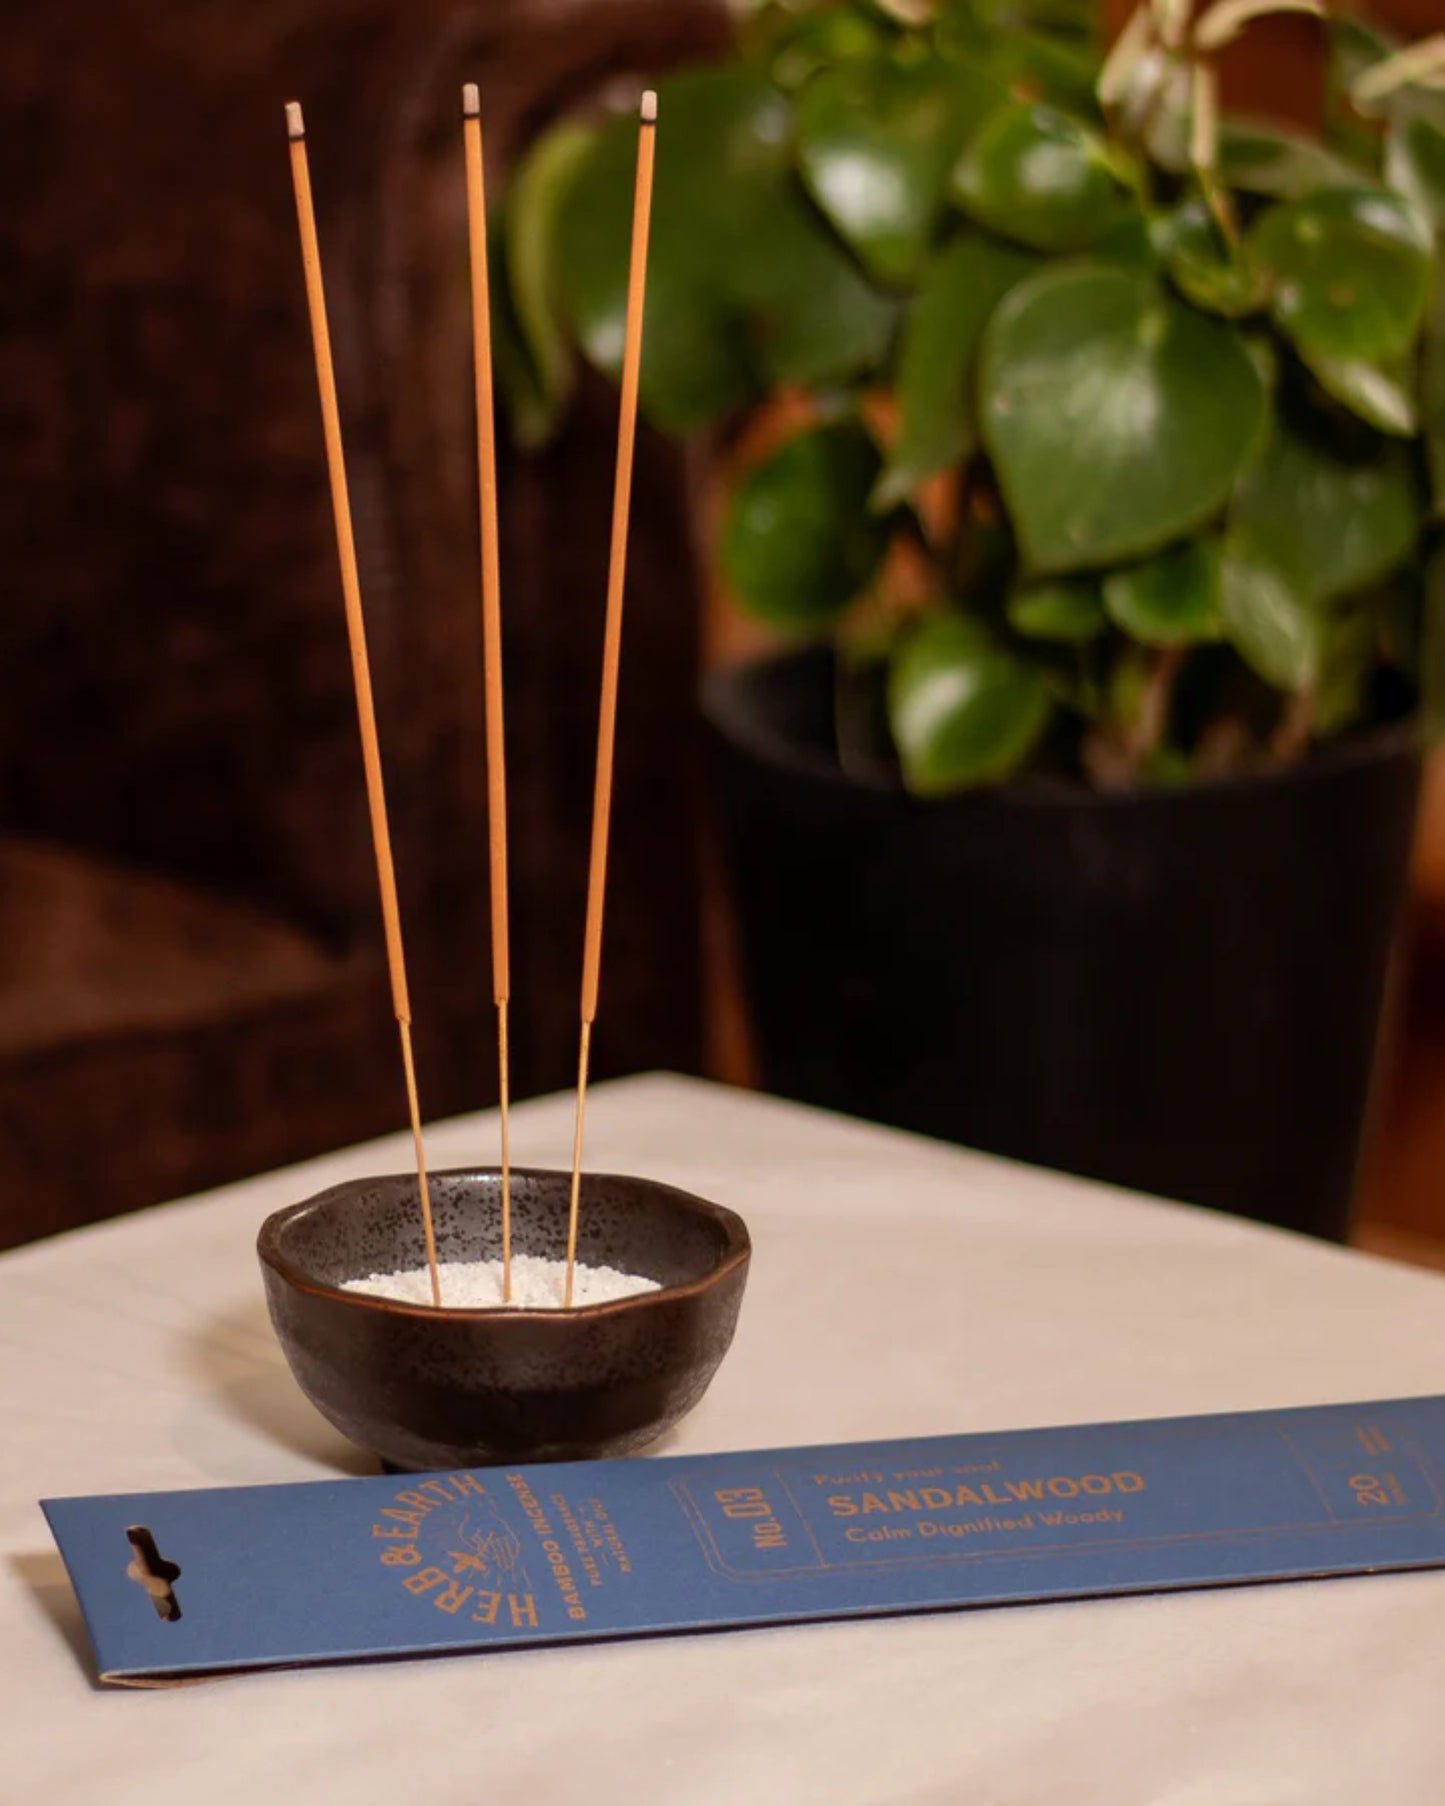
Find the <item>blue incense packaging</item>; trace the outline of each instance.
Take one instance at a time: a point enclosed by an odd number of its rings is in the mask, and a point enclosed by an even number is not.
[[[79,1596],[104,1680],[138,1682],[256,1667],[422,1654],[1418,1568],[1445,1565],[1445,1396],[1403,1401],[714,1455],[480,1469],[435,1475],[49,1500],[43,1506]]]

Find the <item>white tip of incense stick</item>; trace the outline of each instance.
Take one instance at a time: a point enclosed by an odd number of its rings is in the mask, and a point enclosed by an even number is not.
[[[478,83],[473,82],[464,83],[462,94],[463,114],[467,117],[477,117],[480,113],[480,100]]]
[[[290,101],[285,104],[285,109],[288,137],[294,141],[305,137],[305,129],[302,108],[298,101]]]
[[[641,98],[640,115],[642,124],[652,124],[656,122],[658,106],[657,93],[651,89],[644,91]]]

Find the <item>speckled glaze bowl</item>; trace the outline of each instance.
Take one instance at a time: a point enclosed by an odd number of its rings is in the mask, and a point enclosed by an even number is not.
[[[579,1216],[578,1259],[656,1279],[661,1290],[568,1311],[439,1308],[406,1304],[341,1289],[348,1280],[425,1263],[415,1174],[354,1180],[272,1214],[261,1227],[258,1248],[273,1325],[294,1375],[308,1398],[341,1432],[397,1469],[421,1471],[505,1461],[587,1458],[631,1453],[660,1436],[701,1398],[732,1341],[748,1270],[751,1243],[740,1216],[666,1185],[630,1176],[584,1175]],[[500,1176],[495,1168],[432,1174],[432,1206],[440,1261],[500,1257]],[[513,1253],[564,1257],[570,1174],[547,1170],[512,1170]]]

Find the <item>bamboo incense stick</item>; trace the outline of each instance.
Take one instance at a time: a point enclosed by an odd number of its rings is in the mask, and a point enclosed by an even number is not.
[[[399,1032],[433,1304],[442,1302],[412,1045],[411,1016],[399,910],[352,523],[320,255],[312,198],[302,108],[293,100],[285,106],[293,180],[355,692],[373,844],[378,877],[394,1011]]]
[[[569,1212],[564,1308],[572,1306],[591,1035],[597,1012],[614,763],[615,733],[630,502],[642,344],[658,96],[648,89],[641,100],[609,564],[583,964],[577,1098]]]
[[[478,86],[468,82],[462,91],[472,297],[475,401],[478,456],[482,603],[484,640],[486,749],[488,794],[493,991],[497,1011],[502,1201],[502,1299],[508,1304],[512,1297],[511,1200],[508,1015],[510,990],[507,821],[498,520],[489,282],[483,154]]]

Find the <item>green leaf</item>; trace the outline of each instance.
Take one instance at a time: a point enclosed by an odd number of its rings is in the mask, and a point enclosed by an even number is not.
[[[897,655],[889,679],[889,716],[909,788],[920,794],[935,794],[996,781],[1016,770],[1034,750],[1053,709],[1044,674],[999,643],[981,623],[954,613],[941,613],[928,617]]]
[[[1382,432],[1398,437],[1413,438],[1420,428],[1406,368],[1400,364],[1388,370],[1362,360],[1308,357],[1305,362],[1326,391],[1357,415]]]
[[[980,35],[1012,37],[1025,32],[1049,33],[1051,42],[1076,44],[1084,49],[1097,44],[1100,23],[1096,0],[943,0],[938,9],[938,30],[941,37],[952,31],[960,42],[975,43]]]
[[[1300,199],[1322,188],[1360,182],[1362,170],[1314,140],[1263,122],[1231,119],[1220,122],[1217,166],[1220,178],[1225,187],[1282,200]]]
[[[1292,587],[1287,577],[1240,538],[1232,536],[1226,541],[1221,569],[1221,609],[1225,634],[1248,665],[1267,682],[1284,691],[1293,692],[1313,687],[1319,675],[1326,629],[1325,618]]]
[[[1379,363],[1402,357],[1411,349],[1425,309],[1431,266],[1431,240],[1407,204],[1388,190],[1359,187],[1320,190],[1301,200],[1273,207],[1261,216],[1250,236],[1251,251],[1274,278],[1274,319],[1307,356]]]
[[[1368,700],[1369,680],[1378,663],[1376,622],[1368,608],[1354,608],[1326,621],[1315,707],[1315,727],[1321,735],[1335,734],[1358,721]]]
[[[1182,543],[1147,562],[1111,572],[1103,582],[1103,598],[1110,619],[1135,640],[1153,647],[1183,646],[1220,637],[1220,543],[1215,537]]]
[[[1155,276],[1161,267],[1161,239],[1148,215],[1141,211],[1125,215],[1097,238],[1089,248],[1089,254],[1095,261],[1118,265]]]
[[[789,189],[778,193],[758,220],[747,245],[726,270],[719,262],[712,275],[719,291],[732,295],[765,386],[794,385],[816,389],[848,383],[878,370],[895,337],[899,306],[871,288],[803,199]]]
[[[1037,32],[1006,30],[996,39],[989,66],[999,75],[1015,98],[1043,103],[1092,118],[1100,114],[1095,89],[1102,61],[1093,47],[1069,42]]]
[[[930,244],[943,199],[946,180],[966,140],[988,112],[1005,103],[1004,87],[977,69],[932,54],[923,60],[844,64],[821,72],[803,90],[797,108],[797,137],[801,174],[819,205],[873,276],[888,284],[913,281]]]
[[[988,319],[1005,293],[1038,266],[1034,257],[967,230],[932,260],[904,320],[896,388],[900,414],[899,434],[876,500],[886,506],[909,494],[921,479],[971,453],[978,435],[972,395],[977,348]]]
[[[987,69],[1004,86],[1006,99],[1039,101],[1095,119],[1100,114],[1095,88],[1102,63],[1097,46],[1098,20],[1093,0],[1081,0],[1080,22],[1066,28],[1034,7],[1022,7],[1014,0],[993,9],[977,0],[941,7],[935,28],[935,40],[942,53]]]
[[[1438,520],[1445,519],[1445,266],[1437,267],[1423,335],[1420,381],[1420,407],[1431,493],[1431,516]]]
[[[1094,578],[1074,581],[1053,580],[1021,588],[1010,596],[1006,609],[1008,623],[1016,632],[1026,637],[1075,644],[1087,643],[1103,633],[1108,625],[1098,582]]]
[[[1166,742],[1153,748],[1146,754],[1140,773],[1149,783],[1161,787],[1184,788],[1194,781],[1195,775],[1193,759],[1184,749]]]
[[[666,430],[682,433],[718,420],[782,381],[818,384],[848,381],[877,366],[889,344],[897,309],[875,292],[814,212],[789,167],[791,110],[784,96],[744,68],[689,71],[662,84],[659,109],[666,120],[666,150],[657,159],[640,398],[647,416]],[[601,370],[616,373],[623,345],[637,128],[625,117],[606,126],[562,203],[558,232],[559,281],[583,349]]]
[[[713,280],[718,244],[735,245],[747,231],[781,171],[790,111],[782,97],[744,72],[729,70],[682,78],[664,87],[661,104],[667,108],[667,150],[657,163],[641,383],[641,408],[663,430],[683,433],[723,417],[760,394],[763,386],[741,309]],[[619,117],[605,128],[566,197],[558,223],[559,280],[583,351],[598,368],[615,377],[622,359],[637,131],[634,120]],[[702,151],[699,133],[711,139],[719,176],[690,192]]]
[[[1243,336],[1246,351],[1251,358],[1268,397],[1273,400],[1279,386],[1280,354],[1276,341],[1267,331],[1249,330]],[[1260,419],[1259,443],[1261,447],[1272,425],[1271,415],[1266,412]]]
[[[1376,64],[1401,49],[1400,41],[1354,13],[1341,11],[1327,20],[1329,55],[1327,98],[1333,102],[1345,97],[1358,79]]]
[[[1085,247],[1116,225],[1138,203],[1116,179],[1112,152],[1104,139],[1070,116],[1041,105],[1012,105],[993,114],[965,151],[953,175],[954,198],[975,220],[1006,237],[1039,250],[1060,251]]]
[[[1445,130],[1433,120],[1422,116],[1405,116],[1392,120],[1387,139],[1385,173],[1390,186],[1405,198],[1428,227],[1437,231],[1445,227]]]
[[[941,53],[951,58],[970,60],[975,63],[985,62],[994,54],[998,37],[996,25],[982,17],[976,0],[941,0],[934,25],[934,42]]]
[[[1125,642],[1109,667],[1101,716],[1114,729],[1116,737],[1127,737],[1136,730],[1142,718],[1155,661],[1151,654],[1137,645]]]
[[[505,255],[504,226],[508,196],[490,209],[487,225],[491,312],[492,357],[496,391],[515,443],[527,449],[546,441],[555,423],[557,398],[546,395],[526,344],[516,308]]]
[[[889,25],[865,5],[839,5],[800,14],[774,7],[763,29],[763,42],[749,42],[750,53],[766,62],[775,85],[786,90],[799,89],[818,72],[843,64],[870,60],[887,49],[894,35]]]
[[[1352,86],[1365,72],[1400,48],[1399,41],[1347,13],[1332,17],[1327,23],[1329,50],[1326,89],[1326,132],[1329,144],[1368,168],[1378,159],[1378,127],[1364,119],[1355,107],[1351,95]]]
[[[505,266],[517,322],[529,354],[544,415],[540,423],[543,436],[567,400],[574,382],[574,353],[560,304],[557,264],[557,232],[562,203],[596,142],[596,130],[567,119],[535,141],[512,177],[501,216]]]
[[[1197,197],[1183,202],[1160,220],[1154,241],[1162,250],[1168,272],[1184,296],[1206,310],[1230,318],[1242,317],[1260,309],[1268,299],[1268,280],[1254,264],[1247,250],[1226,245],[1205,202]]]
[[[1077,264],[1051,267],[1014,288],[994,314],[985,335],[980,366],[981,423],[1027,563],[1035,574],[1066,571],[1142,557],[1206,523],[1222,509],[1261,426],[1265,386],[1239,332],[1173,300],[1145,276],[1126,270]]]
[[[1424,605],[1419,666],[1421,724],[1428,737],[1436,741],[1445,739],[1445,545],[1436,549],[1426,566],[1424,577]]]
[[[1143,144],[1151,160],[1164,170],[1180,176],[1191,173],[1191,153],[1193,90],[1189,69],[1178,62],[1167,73],[1157,68],[1153,55],[1147,52],[1135,63],[1128,93],[1121,104],[1130,109],[1130,117],[1138,119]]]
[[[1348,455],[1280,420],[1262,455],[1239,484],[1231,517],[1234,529],[1260,558],[1285,575],[1301,603],[1318,611],[1330,602],[1382,579],[1413,553],[1420,531],[1420,506],[1409,451],[1395,442],[1378,444],[1362,455]]]
[[[793,437],[743,477],[734,493],[722,538],[721,561],[724,578],[754,615],[776,626],[796,631],[827,628],[874,577],[887,548],[891,527],[867,510],[867,501],[878,474],[880,458],[872,439],[857,421],[844,421],[812,428]]]

